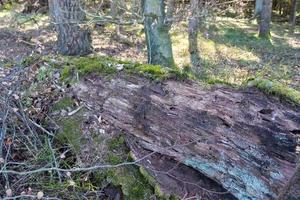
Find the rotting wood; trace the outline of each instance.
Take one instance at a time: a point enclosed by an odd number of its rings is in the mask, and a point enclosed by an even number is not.
[[[159,84],[137,77],[119,76],[111,79],[91,77],[87,80],[73,87],[77,97],[85,101],[117,128],[124,130],[134,138],[138,146],[148,151],[154,151],[187,166],[190,166],[221,185],[238,199],[276,199],[280,189],[285,185],[295,170],[297,139],[300,126],[300,113],[299,109],[280,102],[254,89],[238,90],[222,87],[207,90],[193,82],[185,83],[170,80]]]

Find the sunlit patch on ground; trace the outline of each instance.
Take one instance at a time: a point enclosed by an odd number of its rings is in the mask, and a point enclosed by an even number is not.
[[[300,64],[300,38],[297,33],[290,35],[289,24],[283,24],[272,23],[272,37],[270,41],[259,39],[257,35],[257,26],[255,21],[250,22],[244,19],[240,19],[224,18],[218,17],[210,28],[202,30],[203,33],[199,33],[198,44],[202,60],[202,67],[211,78],[217,78],[223,81],[235,84],[240,84],[244,81],[254,76],[260,76],[276,80],[282,83],[298,89],[300,84],[299,80],[300,74],[299,66]],[[189,65],[188,38],[186,31],[186,23],[172,29],[171,33],[172,37],[174,54],[177,65],[182,66]]]
[[[299,68],[300,62],[300,40],[299,33],[300,29],[297,27],[294,34],[290,34],[289,24],[285,23],[272,23],[272,37],[270,41],[262,40],[257,37],[257,25],[255,20],[250,22],[246,19],[236,19],[225,17],[217,17],[215,20],[210,22],[208,26],[203,27],[199,33],[198,43],[201,59],[201,66],[208,78],[217,78],[223,81],[235,84],[240,84],[244,81],[255,76],[261,76],[278,81],[289,86],[299,89],[300,81],[300,72]],[[2,59],[11,57],[16,52],[17,56],[28,55],[32,53],[32,49],[38,45],[37,51],[45,54],[55,47],[56,36],[47,16],[39,14],[35,15],[16,14],[22,8],[16,8],[16,10],[8,11],[3,9],[0,13],[0,29],[7,28],[9,23],[9,31],[18,31],[30,37],[28,41],[18,37],[15,44],[5,45],[7,42],[5,38],[2,38],[1,51]],[[126,26],[121,32],[126,38],[126,42],[119,40],[116,36],[116,29],[115,25],[90,25],[93,30],[93,39],[94,55],[99,55],[112,56],[118,59],[146,63],[147,57],[144,34],[142,25]],[[174,57],[177,66],[181,68],[190,65],[188,46],[187,23],[183,22],[172,26],[171,33]],[[14,52],[10,51],[14,47]]]

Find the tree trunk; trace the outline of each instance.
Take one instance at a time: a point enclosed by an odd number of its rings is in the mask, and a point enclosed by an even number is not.
[[[66,55],[86,55],[90,53],[92,48],[91,43],[91,33],[88,27],[84,25],[86,17],[85,12],[81,9],[83,9],[82,1],[78,0],[49,0],[49,7],[51,14],[52,19],[54,23],[58,35],[57,39],[59,53]]]
[[[260,15],[262,11],[263,4],[263,0],[256,0],[255,5],[255,15]]]
[[[256,0],[255,3],[254,13],[253,16],[248,20],[250,21],[256,19],[258,20],[256,21],[259,21],[262,9],[262,6],[263,0]]]
[[[196,73],[200,72],[200,59],[198,45],[198,29],[200,21],[199,10],[200,9],[199,0],[191,0],[190,4],[191,14],[190,18],[189,19],[188,31],[189,49],[190,58],[191,66],[192,71]]]
[[[129,141],[142,149],[152,152],[156,152],[164,157],[171,158],[180,163],[193,168],[221,185],[232,194],[239,199],[273,200],[277,198],[280,189],[286,184],[293,174],[295,167],[297,140],[297,134],[300,130],[300,109],[283,103],[254,89],[238,90],[227,88],[220,88],[205,89],[194,82],[178,82],[170,80],[162,83],[154,83],[143,78],[123,75],[119,75],[109,78],[100,78],[90,77],[73,88],[75,95],[93,109],[97,115],[101,116],[114,127],[128,133]],[[161,172],[165,172],[177,166],[169,166]],[[133,155],[140,154],[131,147]],[[147,158],[146,162],[153,163]]]
[[[278,198],[278,200],[299,200],[300,198],[300,162],[299,162],[294,174],[288,183],[284,188]]]
[[[259,27],[259,37],[264,38],[269,38],[270,36],[270,27],[272,12],[272,0],[263,0],[260,22]]]
[[[169,33],[169,25],[165,23],[165,5],[164,0],[143,0],[143,12],[145,19],[144,23],[146,35],[146,39],[148,54],[148,64],[156,64],[161,65],[167,67],[172,67],[175,65],[174,62],[172,48],[171,39]]]
[[[297,7],[297,1],[299,0],[292,0],[292,5],[290,17],[291,28],[291,32],[294,32],[295,27],[296,23]]]

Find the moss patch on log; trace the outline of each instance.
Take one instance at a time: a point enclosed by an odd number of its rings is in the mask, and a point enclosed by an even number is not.
[[[248,82],[248,86],[252,87],[256,87],[261,90],[267,93],[267,94],[271,94],[277,96],[282,99],[286,100],[296,105],[300,105],[300,92],[292,88],[290,88],[280,83],[275,81],[271,81],[266,79],[261,78],[257,78]]]
[[[164,200],[176,200],[179,199],[175,196],[171,194],[164,193],[161,189],[160,185],[159,184],[155,179],[145,168],[141,166],[139,169],[140,172],[152,187],[154,188],[155,194],[157,196],[161,199]]]
[[[101,57],[80,57],[74,58],[70,57],[66,57],[65,63],[61,72],[61,79],[65,81],[70,81],[70,79],[74,79],[74,77],[77,73],[80,77],[91,74],[102,75],[112,75],[116,74],[120,71],[124,71],[129,74],[136,74],[148,78],[152,80],[160,81],[168,79],[175,79],[182,80],[186,79],[191,75],[186,71],[182,70],[178,68],[169,68],[163,67],[159,65],[153,65],[137,63],[134,63],[126,61],[122,61],[109,57],[99,56]]]
[[[124,195],[126,200],[137,200],[135,199],[146,200],[151,199],[151,198],[154,194],[153,188],[149,184],[136,167],[132,166],[127,166],[129,167],[124,167],[115,169],[111,169],[107,171],[107,181],[112,183],[112,184],[116,186],[120,186]]]

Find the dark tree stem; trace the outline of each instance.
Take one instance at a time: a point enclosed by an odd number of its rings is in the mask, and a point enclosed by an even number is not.
[[[49,0],[49,6],[51,14],[58,36],[57,40],[59,53],[66,55],[86,55],[90,53],[92,48],[91,43],[91,33],[88,27],[84,23],[86,19],[85,13],[83,9],[82,1],[78,0]]]
[[[145,19],[144,23],[146,35],[146,39],[148,54],[148,64],[157,64],[168,67],[172,67],[175,65],[173,57],[171,39],[169,33],[169,24],[165,21],[166,17],[165,10],[165,5],[164,0],[143,0],[143,11]]]
[[[272,12],[272,0],[263,0],[261,15],[260,19],[259,30],[259,37],[264,38],[269,38],[270,36],[270,27]]]

